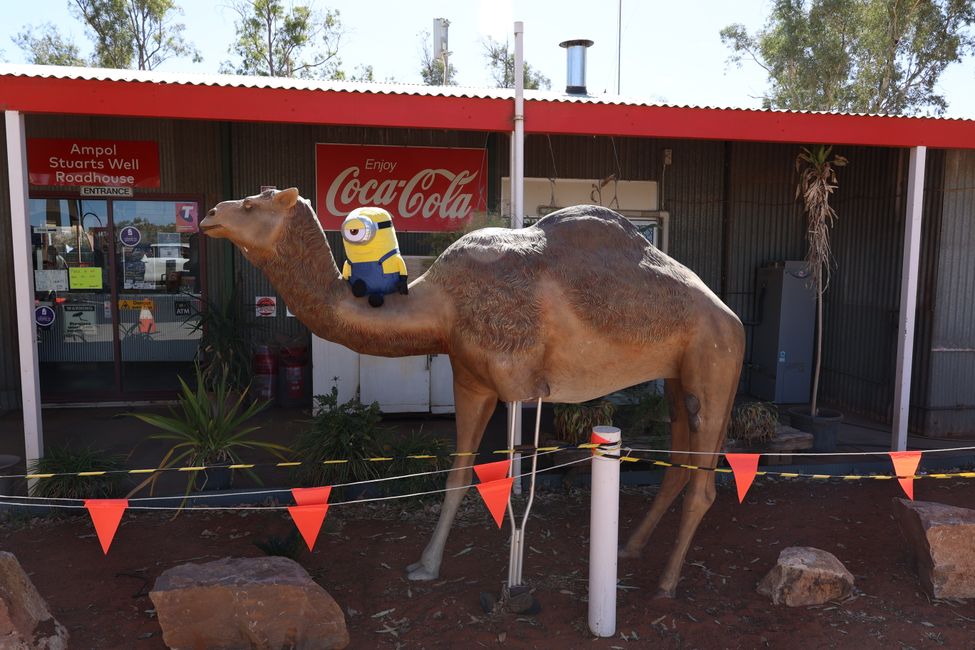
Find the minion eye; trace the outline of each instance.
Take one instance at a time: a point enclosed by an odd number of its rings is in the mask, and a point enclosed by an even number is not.
[[[370,223],[356,223],[346,225],[342,231],[344,239],[349,242],[358,244],[368,242],[373,238],[376,228]]]

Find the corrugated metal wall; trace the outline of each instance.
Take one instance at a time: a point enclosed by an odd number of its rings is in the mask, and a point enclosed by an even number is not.
[[[12,253],[10,208],[5,130],[0,130],[0,199],[0,411],[20,407],[19,387],[20,378],[14,293],[14,275]]]
[[[943,213],[939,241],[940,254],[937,266],[937,285],[930,345],[930,382],[926,395],[924,426],[927,434],[954,437],[975,434],[975,151],[949,151],[946,155],[944,178]]]

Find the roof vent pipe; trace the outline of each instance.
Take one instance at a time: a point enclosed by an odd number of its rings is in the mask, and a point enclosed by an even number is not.
[[[593,45],[593,41],[585,39],[569,40],[559,43],[560,47],[566,48],[567,54],[567,77],[566,94],[581,95],[587,95],[586,82],[586,49]]]

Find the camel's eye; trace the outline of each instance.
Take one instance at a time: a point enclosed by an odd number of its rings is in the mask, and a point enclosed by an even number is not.
[[[342,232],[345,240],[351,243],[361,244],[370,241],[374,235],[376,229],[374,224],[370,221],[360,220],[356,220],[344,225]]]

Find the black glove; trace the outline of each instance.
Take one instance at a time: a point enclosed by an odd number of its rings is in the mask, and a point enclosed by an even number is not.
[[[403,295],[408,295],[409,292],[408,287],[408,278],[404,275],[400,275],[397,287],[399,293]]]

